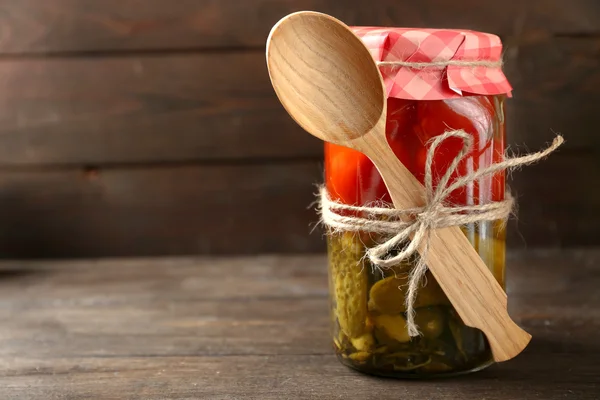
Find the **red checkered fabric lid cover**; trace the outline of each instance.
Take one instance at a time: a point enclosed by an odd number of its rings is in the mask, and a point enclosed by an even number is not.
[[[352,27],[355,34],[362,39],[376,61],[388,63],[379,66],[388,92],[388,97],[419,100],[432,100],[456,98],[464,96],[507,94],[510,98],[512,89],[501,68],[502,46],[501,40],[495,35],[465,30],[399,28],[362,27]],[[412,63],[438,63],[429,67],[417,67],[390,65],[397,61]],[[487,62],[487,66],[464,66],[466,62]],[[449,65],[442,65],[449,61]]]

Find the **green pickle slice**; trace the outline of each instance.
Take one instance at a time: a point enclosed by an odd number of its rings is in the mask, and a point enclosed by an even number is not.
[[[391,276],[378,281],[372,287],[370,291],[370,298],[368,304],[370,310],[386,314],[396,314],[406,312],[406,289],[408,285],[408,275]],[[414,308],[418,308],[436,305],[449,305],[450,303],[448,299],[432,276],[430,272],[427,272],[425,280],[426,284],[418,290]]]

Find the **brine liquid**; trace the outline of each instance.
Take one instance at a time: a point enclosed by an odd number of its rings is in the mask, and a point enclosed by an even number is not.
[[[492,357],[487,340],[479,330],[466,327],[433,277],[428,273],[423,287],[419,290],[416,301],[416,321],[422,336],[409,338],[406,326],[405,297],[408,271],[414,266],[413,262],[408,262],[389,270],[375,269],[363,256],[366,248],[363,235],[351,233],[329,235],[328,242],[330,273],[331,311],[335,349],[342,362],[356,369],[374,374],[403,377],[420,377],[459,374],[479,369],[490,364]],[[500,282],[504,280],[504,228],[502,223],[487,222],[471,229],[465,229],[475,248]]]
[[[382,271],[372,266],[364,257],[366,248],[381,240],[368,233],[346,233],[328,234],[329,267],[333,336],[336,352],[344,364],[368,373],[400,377],[422,377],[459,374],[482,368],[492,362],[489,344],[481,332],[464,324],[433,277],[428,273],[416,300],[416,320],[422,335],[413,339],[407,335],[404,302],[408,273],[417,260],[409,260],[389,270]],[[451,129],[461,129],[473,136],[474,150],[459,166],[452,179],[502,160],[504,153],[504,115],[501,96],[479,96],[452,100],[416,101],[388,99],[387,138],[394,152],[403,164],[422,182],[425,174],[425,161],[429,140]],[[331,197],[346,204],[366,206],[375,201],[392,202],[379,173],[367,157],[353,150],[326,143],[325,152],[326,185]],[[505,280],[505,227],[503,221],[477,223],[460,227],[503,288]],[[446,205],[475,205],[504,200],[504,173],[483,178],[453,192],[446,201]],[[452,138],[441,145],[434,158],[433,171],[434,185],[443,175],[464,144],[459,139]]]

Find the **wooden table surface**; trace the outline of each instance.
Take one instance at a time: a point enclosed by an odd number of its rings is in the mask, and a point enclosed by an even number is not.
[[[533,251],[508,254],[510,314],[535,337],[527,350],[514,360],[467,377],[427,381],[403,381],[366,376],[346,368],[336,361],[329,339],[326,263],[324,256],[265,256],[250,258],[197,258],[46,262],[0,262],[0,399],[387,399],[544,399],[600,399],[600,250],[575,250],[567,251]]]

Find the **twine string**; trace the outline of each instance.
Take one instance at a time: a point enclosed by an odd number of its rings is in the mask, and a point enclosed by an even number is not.
[[[503,64],[502,60],[495,61],[485,60],[475,60],[471,61],[455,60],[448,60],[444,61],[419,62],[399,61],[378,61],[376,65],[383,66],[402,67],[414,69],[439,68],[444,68],[449,66],[464,67],[466,68],[471,67],[502,68]]]
[[[388,239],[366,250],[366,255],[374,267],[388,269],[418,254],[420,248],[422,253],[409,273],[406,299],[407,319],[407,326],[410,336],[419,336],[419,331],[414,319],[415,311],[414,307],[419,285],[428,269],[426,263],[430,234],[437,229],[485,221],[506,220],[512,211],[515,202],[508,192],[504,200],[480,205],[455,206],[447,203],[448,196],[454,191],[467,185],[483,177],[492,176],[498,172],[531,164],[543,159],[553,152],[565,142],[559,134],[545,150],[519,157],[506,158],[505,160],[477,170],[451,181],[459,165],[471,152],[473,145],[473,138],[463,130],[452,130],[433,138],[429,143],[425,168],[425,177],[426,205],[408,209],[399,209],[377,206],[351,206],[332,200],[326,189],[321,186],[319,208],[322,223],[334,232],[348,231],[357,232],[368,232],[382,235]],[[463,146],[435,187],[433,181],[433,159],[438,148],[442,143],[451,138],[458,138],[462,140]]]

